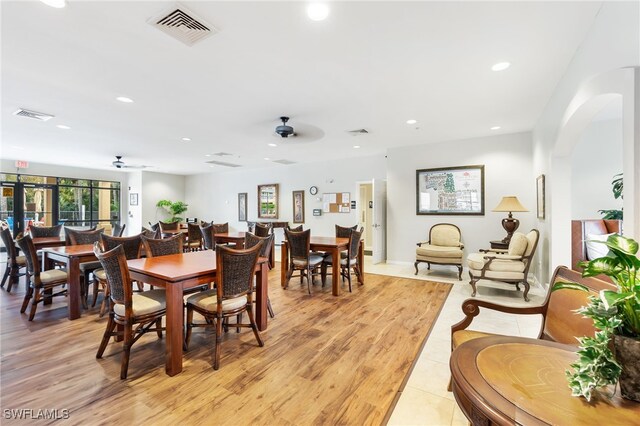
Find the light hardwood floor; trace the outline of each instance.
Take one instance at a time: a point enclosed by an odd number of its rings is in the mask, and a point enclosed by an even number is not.
[[[276,314],[264,336],[265,348],[258,348],[251,332],[244,329],[239,335],[232,329],[223,341],[220,371],[212,370],[213,334],[209,331],[195,330],[188,353],[184,354],[184,372],[170,379],[164,372],[164,342],[151,333],[134,345],[129,366],[129,380],[119,380],[120,344],[110,343],[101,361],[94,357],[107,319],[98,319],[96,307],[74,322],[66,320],[66,301],[62,299],[47,307],[39,307],[35,320],[31,323],[18,311],[25,290],[23,281],[11,295],[0,289],[1,409],[69,409],[67,424],[188,424],[215,423],[240,425],[249,424],[380,424],[385,422],[408,374],[452,286],[402,278],[369,274],[364,287],[355,286],[352,294],[345,292],[339,299],[331,296],[330,286],[314,286],[312,296],[294,278],[287,291],[280,289],[278,267],[270,274],[270,295]],[[2,424],[13,423],[4,417]]]

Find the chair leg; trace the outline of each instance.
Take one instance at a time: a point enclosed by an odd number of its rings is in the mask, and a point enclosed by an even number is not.
[[[26,310],[30,300],[32,298],[33,294],[33,289],[29,282],[27,280],[27,289],[20,312],[20,313],[24,313]]]
[[[352,292],[352,287],[351,272],[351,268],[348,266],[346,269],[347,276],[348,280],[349,292]]]
[[[34,319],[37,307],[38,301],[39,303],[41,297],[40,292],[40,288],[36,288],[35,291],[32,302],[32,304],[28,320],[31,321]]]
[[[0,284],[0,287],[4,287],[5,282],[9,276],[11,268],[9,264],[7,263],[3,276],[2,280]],[[11,285],[11,281],[10,284],[8,285]]]
[[[106,348],[116,326],[113,316],[110,313],[104,334],[97,353],[95,358],[102,358],[103,353]]]
[[[93,289],[93,298],[91,308],[92,306],[92,308],[96,306],[98,294],[99,292],[100,283],[98,279],[94,276]]]
[[[267,296],[267,306],[268,312],[271,318],[274,318],[275,316],[271,303],[269,298]]]
[[[121,372],[120,376],[122,380],[127,378],[129,361],[131,348],[133,341],[133,333],[132,324],[126,323],[124,326],[124,338],[123,351],[121,365]]]
[[[252,310],[251,306],[249,306],[247,310],[248,315],[251,326],[259,346],[262,347],[264,346],[264,342],[262,340],[259,332],[257,326]]]
[[[238,314],[237,313],[236,319],[237,323],[236,332],[239,333],[240,333],[240,326],[239,326],[242,320],[242,312]]]
[[[188,351],[188,347],[190,340],[192,330],[193,314],[193,308],[190,307],[190,305],[187,305],[187,312],[186,327],[185,344],[184,349]]]
[[[459,281],[462,281],[462,277],[463,267],[460,265],[458,265],[457,268],[458,268],[459,276]]]
[[[417,261],[414,263],[415,273],[414,275],[417,275],[418,273],[418,266],[419,262]]]
[[[162,330],[162,318],[158,318],[156,321],[156,330],[158,337],[158,338],[162,339],[163,335]]]
[[[311,288],[312,272],[309,266],[307,266],[307,276],[308,292],[310,296],[311,294]],[[302,272],[301,274],[301,281],[302,279]]]
[[[470,271],[470,273],[469,273],[471,280],[470,279],[470,284],[472,287],[472,297],[475,297],[476,293],[476,281],[477,283],[478,279],[474,278]]]
[[[524,280],[523,283],[525,288],[524,293],[524,300],[527,302],[529,302],[528,293],[530,289],[530,285],[529,285],[528,281]]]
[[[222,318],[217,316],[216,321],[216,335],[214,355],[214,370],[218,370],[219,366],[220,358],[220,347],[222,336]]]

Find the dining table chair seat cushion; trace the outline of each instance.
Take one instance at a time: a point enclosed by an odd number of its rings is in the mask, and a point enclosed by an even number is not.
[[[164,289],[157,290],[150,290],[140,293],[134,293],[132,296],[132,300],[133,316],[139,316],[146,315],[154,313],[158,313],[166,310],[166,294]],[[113,308],[116,315],[125,316],[125,304],[115,304]]]
[[[83,262],[79,264],[79,270],[83,272],[88,271],[92,271],[98,268],[101,268],[101,263],[98,261],[92,261],[90,262]]]
[[[307,263],[312,266],[312,267],[320,264],[323,260],[323,256],[315,254],[310,254],[308,260],[304,259],[293,258],[292,263],[297,266],[303,266],[307,265]]]
[[[16,262],[17,264],[22,266],[26,265],[26,257],[24,256],[16,256]]]
[[[463,250],[460,249],[460,247],[442,246],[428,244],[416,248],[416,255],[418,256],[438,258],[456,259],[460,260],[463,256]]]
[[[59,269],[53,269],[49,270],[40,272],[40,279],[43,284],[47,284],[51,283],[56,282],[66,281],[68,276],[67,272]],[[31,277],[33,282],[34,277]]]
[[[520,260],[521,256],[515,256],[495,254],[491,254],[490,256],[495,258],[491,264],[490,272],[514,272],[522,274],[526,266],[525,263]],[[480,271],[489,260],[484,257],[488,257],[487,254],[481,253],[470,253],[467,258],[467,264],[470,269]]]
[[[217,310],[217,289],[213,289],[191,295],[187,300],[187,303],[195,306],[201,309],[213,312]],[[244,295],[239,297],[228,299],[222,299],[222,311],[233,311],[247,305],[247,297]]]
[[[452,347],[455,348],[463,343],[479,338],[484,337],[495,336],[495,334],[472,330],[468,330],[460,330],[453,333],[451,337],[452,339]]]
[[[98,269],[93,272],[95,277],[100,280],[106,281],[106,274],[104,270],[105,269]]]
[[[343,257],[341,257],[340,262],[341,265],[346,267],[349,263],[350,267],[351,265],[355,265],[357,263],[357,259],[356,258],[349,260],[347,256]],[[324,262],[330,265],[332,265],[333,261],[332,256],[329,255],[324,258]]]

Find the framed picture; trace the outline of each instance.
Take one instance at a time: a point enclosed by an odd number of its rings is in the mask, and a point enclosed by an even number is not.
[[[542,175],[538,176],[536,180],[537,207],[537,218],[541,219],[545,219],[545,177],[543,173]]]
[[[454,167],[416,170],[416,214],[421,215],[484,215],[484,165],[471,165]]]
[[[293,223],[304,223],[304,209],[305,211],[304,204],[304,190],[297,191],[293,191]]]
[[[137,206],[138,204],[138,193],[131,193],[130,196],[130,205],[133,206]]]
[[[238,220],[241,221],[247,221],[247,193],[238,193]]]
[[[258,218],[278,219],[278,184],[266,184],[258,186]]]

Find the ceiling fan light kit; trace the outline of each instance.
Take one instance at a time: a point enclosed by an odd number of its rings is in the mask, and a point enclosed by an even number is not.
[[[288,123],[289,117],[283,116],[279,118],[281,120],[283,124],[276,127],[275,132],[283,138],[286,138],[290,136],[294,136],[295,135],[293,127],[286,125],[287,121]]]

